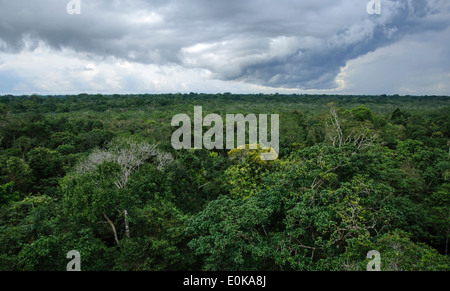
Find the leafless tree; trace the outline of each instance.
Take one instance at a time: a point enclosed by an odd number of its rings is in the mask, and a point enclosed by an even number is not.
[[[173,158],[171,154],[158,151],[156,157],[158,161],[159,165],[158,163],[157,169],[161,171],[163,169],[168,165],[173,162]]]
[[[80,174],[95,171],[97,167],[105,162],[115,162],[119,165],[120,170],[114,183],[118,189],[125,189],[131,175],[142,165],[151,158],[155,157],[158,163],[157,169],[161,171],[174,160],[169,153],[165,153],[158,150],[156,145],[145,142],[137,142],[129,140],[120,139],[112,142],[104,149],[97,149],[84,161],[76,167],[76,172]],[[119,212],[123,215],[125,227],[125,233],[128,238],[130,237],[130,233],[128,217],[128,210],[124,210]],[[103,213],[104,217],[109,223],[114,234],[116,243],[118,244],[117,232],[114,225],[110,219]]]
[[[157,149],[156,145],[145,142],[129,142],[121,140],[110,143],[106,149],[97,149],[83,162],[78,165],[76,169],[76,172],[81,174],[93,171],[95,171],[99,165],[105,162],[115,162],[120,166],[120,171],[114,184],[120,189],[125,188],[132,173],[152,157],[155,157],[158,163],[157,169],[162,170],[174,160],[169,153],[162,152]]]
[[[362,127],[354,128],[347,133],[344,130],[339,119],[337,112],[335,108],[330,108],[331,118],[331,124],[326,123],[327,133],[327,137],[331,142],[333,147],[337,148],[341,148],[346,145],[352,144],[359,150],[372,146],[376,142],[378,138],[378,134],[374,132],[370,129],[366,127]]]

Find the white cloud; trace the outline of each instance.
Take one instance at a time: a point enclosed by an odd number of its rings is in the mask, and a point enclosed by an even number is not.
[[[450,33],[450,28],[444,31],[432,33],[425,33],[408,37],[394,44],[387,46],[348,62],[346,66],[342,69],[338,77],[341,92],[356,94],[390,94],[413,95],[448,95],[450,92],[450,73],[448,68],[450,68],[450,50],[445,41],[449,39]],[[429,42],[430,37],[432,39],[440,39],[440,42]]]
[[[231,81],[222,81],[211,79],[211,74],[203,69],[187,69],[177,65],[169,65],[161,66],[136,63],[111,57],[103,59],[93,59],[87,55],[81,54],[68,50],[57,51],[40,42],[37,48],[19,54],[9,53],[0,53],[0,72],[13,72],[17,76],[16,83],[10,85],[15,89],[1,94],[56,94],[103,93],[107,94],[120,93],[157,93],[180,92],[202,92],[209,93],[224,92],[225,88],[235,92],[253,92],[257,90],[265,91],[264,87],[260,87]]]

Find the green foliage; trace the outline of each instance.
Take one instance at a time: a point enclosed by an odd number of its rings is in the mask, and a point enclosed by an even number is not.
[[[209,203],[204,211],[200,213],[191,220],[187,229],[188,234],[194,236],[189,245],[198,255],[206,255],[203,269],[216,271],[223,270],[227,271],[236,270],[257,270],[264,259],[264,251],[266,243],[262,237],[262,233],[264,233],[264,227],[268,222],[268,218],[270,210],[261,208],[257,200],[252,198],[245,200],[234,200],[225,196],[221,196],[216,200]]]
[[[355,108],[351,110],[352,113],[355,119],[359,121],[366,121],[364,120],[374,121],[374,118],[372,112],[368,108],[363,105],[360,106]]]
[[[209,152],[205,150],[183,150],[178,152],[175,160],[172,164],[168,165],[166,173],[167,177],[167,186],[170,190],[174,198],[175,203],[180,210],[189,213],[195,213],[203,209],[207,202],[215,199],[221,194],[226,192],[227,185],[223,183],[224,179],[224,170],[227,165],[225,158],[221,155],[215,152]]]
[[[186,218],[172,203],[162,200],[155,200],[138,209],[131,213],[132,219],[132,238],[122,240],[120,249],[115,260],[115,270],[126,271],[155,271],[174,270],[178,271],[185,270],[194,262],[193,254],[186,246],[186,242],[184,236],[184,223]]]
[[[8,204],[19,199],[19,193],[14,191],[14,182],[11,182],[3,185],[0,185],[0,205]]]
[[[372,240],[357,241],[353,241],[346,250],[345,254],[334,263],[338,265],[344,266],[343,270],[365,271],[368,263],[370,259],[366,259],[367,253],[371,250],[376,250],[380,253],[381,261],[381,271],[448,271],[450,267],[450,260],[447,256],[440,254],[434,249],[423,243],[416,243],[410,240],[410,236],[405,232],[400,230],[397,230],[384,234]]]
[[[60,239],[55,236],[42,236],[37,240],[32,243],[25,246],[18,255],[19,264],[23,266],[23,270],[28,271],[47,271],[64,270],[66,260],[65,259],[65,255],[62,249],[62,245]]]
[[[82,228],[84,229],[74,230],[61,237],[61,247],[63,251],[63,258],[65,258],[67,253],[72,250],[76,250],[80,253],[81,259],[81,271],[88,271],[111,270],[114,265],[114,259],[117,254],[117,250],[114,248],[109,248],[96,234],[92,228]],[[59,270],[64,271],[69,260],[66,259],[62,261],[64,263]]]
[[[67,262],[66,253],[76,249],[82,256],[82,271],[237,270],[366,270],[369,250],[380,251],[382,270],[450,270],[448,253],[450,234],[450,168],[449,149],[450,127],[448,97],[287,95],[179,94],[143,95],[0,96],[0,271],[36,270],[65,271]],[[170,142],[172,117],[200,104],[206,112],[221,114],[280,114],[280,155],[277,161],[260,161],[261,150],[174,150]]]
[[[225,179],[230,188],[230,196],[236,198],[248,198],[254,195],[264,188],[263,179],[264,174],[273,169],[276,165],[276,161],[265,161],[261,160],[261,154],[267,152],[262,150],[259,145],[256,150],[246,149],[237,149],[231,150],[228,154],[231,160],[237,161],[237,163],[229,167],[225,172]]]
[[[101,165],[98,173],[87,173],[73,178],[67,177],[63,182],[61,186],[61,192],[63,196],[63,204],[65,213],[70,219],[92,223],[102,219],[102,213],[109,215],[113,214],[120,209],[120,204],[125,203],[122,198],[126,199],[126,196],[122,196],[114,183],[114,171],[118,169],[116,164],[106,163]]]

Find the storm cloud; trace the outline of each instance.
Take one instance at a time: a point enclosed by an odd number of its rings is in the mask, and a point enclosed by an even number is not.
[[[40,48],[73,56],[99,64],[111,59],[144,68],[149,67],[163,70],[184,70],[201,74],[198,78],[243,83],[275,88],[316,89],[333,89],[339,86],[337,78],[349,62],[400,42],[414,35],[447,31],[450,23],[450,6],[448,0],[381,0],[382,10],[381,15],[369,15],[366,10],[367,0],[309,0],[305,1],[283,0],[279,1],[259,0],[191,0],[187,1],[137,0],[120,1],[98,0],[81,0],[81,15],[69,15],[66,11],[67,0],[28,0],[14,1],[0,0],[0,52],[10,56],[36,52]],[[133,84],[131,71],[122,67],[123,75],[115,74],[116,78],[125,77]],[[437,40],[444,47],[450,47],[450,38],[439,35]],[[74,65],[70,72],[79,71],[89,71],[85,64]],[[0,64],[0,74],[15,78],[14,73],[9,74]],[[23,73],[16,78],[26,78]]]

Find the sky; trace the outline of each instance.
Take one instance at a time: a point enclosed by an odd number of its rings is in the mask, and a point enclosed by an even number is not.
[[[246,93],[392,95],[450,95],[450,0],[380,0],[380,14],[368,14],[367,4],[372,0],[102,0],[78,0],[80,7],[67,0],[0,0],[0,94],[26,95],[35,94],[50,95],[87,93],[91,94],[186,93]]]

